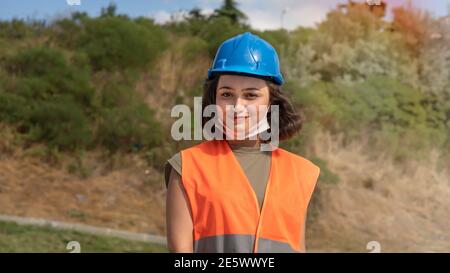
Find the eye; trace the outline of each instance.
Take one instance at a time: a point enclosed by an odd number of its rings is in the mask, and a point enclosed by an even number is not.
[[[257,97],[259,96],[255,93],[246,93],[245,96],[247,98],[248,98],[252,99]]]
[[[227,98],[232,96],[232,93],[227,91],[226,91],[222,93],[221,96]]]

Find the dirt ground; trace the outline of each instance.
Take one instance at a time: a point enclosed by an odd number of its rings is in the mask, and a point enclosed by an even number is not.
[[[105,227],[157,234],[162,234],[165,230],[164,216],[165,196],[161,174],[150,168],[146,168],[144,161],[132,157],[122,158],[130,164],[110,171],[111,165],[96,154],[89,154],[88,164],[94,166],[89,177],[85,179],[76,173],[72,174],[67,171],[68,162],[57,167],[34,157],[12,156],[0,156],[0,213],[5,214],[43,218],[62,221],[82,223]],[[64,160],[70,162],[70,158]]]

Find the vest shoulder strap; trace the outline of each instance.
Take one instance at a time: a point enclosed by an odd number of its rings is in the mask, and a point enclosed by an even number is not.
[[[309,202],[320,174],[320,168],[315,164],[309,160],[299,155],[278,147],[278,148],[273,151],[273,156],[272,160],[276,159],[279,163],[277,165],[290,172],[293,170],[301,185],[304,190],[307,203]],[[198,161],[193,164],[188,164],[191,166],[201,166],[203,165],[201,161],[211,162],[218,153],[223,152],[218,142],[219,140],[212,140],[203,142],[183,150],[182,154],[188,155],[191,160]]]

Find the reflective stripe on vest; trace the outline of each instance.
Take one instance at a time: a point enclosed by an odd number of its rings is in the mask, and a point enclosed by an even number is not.
[[[303,245],[303,227],[309,202],[320,172],[319,168],[307,159],[280,148],[275,149],[272,154],[269,177],[266,188],[261,211],[254,191],[251,185],[229,146],[226,140],[211,140],[181,151],[182,171],[182,182],[188,198],[193,224],[194,252],[217,252],[221,253],[240,252],[304,252]]]

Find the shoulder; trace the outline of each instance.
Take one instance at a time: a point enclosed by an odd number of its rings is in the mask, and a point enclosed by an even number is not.
[[[203,152],[207,150],[218,146],[219,142],[216,140],[212,140],[208,141],[204,141],[200,143],[194,145],[190,147],[186,148],[180,151],[183,152],[202,151],[204,151]]]
[[[186,158],[193,159],[197,158],[200,159],[210,159],[208,158],[213,157],[216,155],[221,152],[220,151],[221,147],[223,147],[222,143],[219,142],[219,140],[212,140],[208,141],[205,141],[197,144],[185,149],[181,150],[181,157],[185,156]]]
[[[170,175],[171,170],[173,169],[180,175],[182,175],[183,158],[183,154],[190,153],[192,153],[196,151],[200,151],[200,152],[205,150],[205,146],[210,145],[210,143],[202,142],[204,143],[197,144],[193,146],[183,149],[176,153],[171,156],[166,162],[164,166],[164,169],[166,184],[168,180]]]
[[[181,156],[180,152],[177,152],[177,153],[167,160],[164,167],[164,172],[166,187],[167,189],[169,181],[171,172],[173,170],[179,175],[181,176],[182,170]]]

